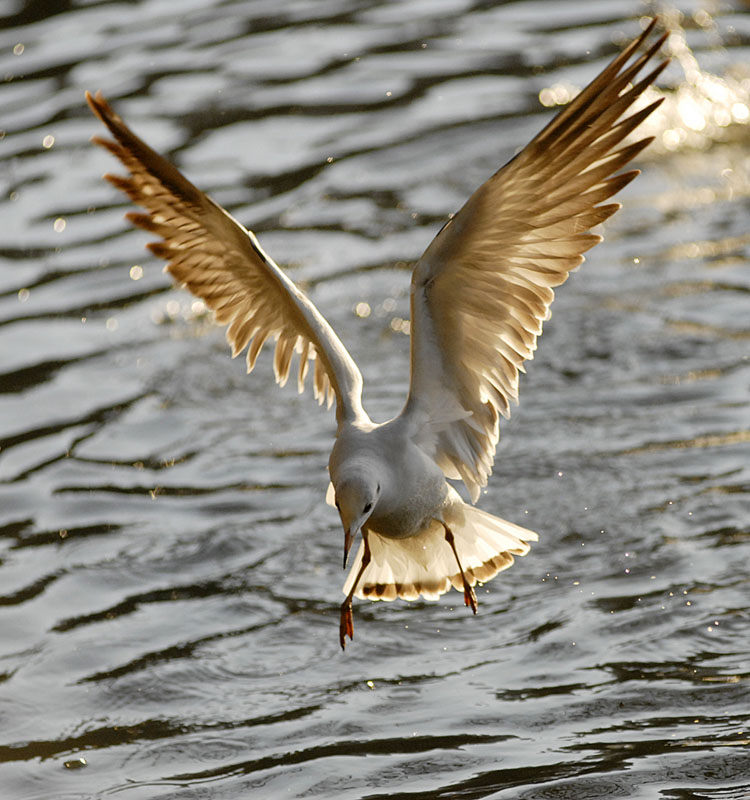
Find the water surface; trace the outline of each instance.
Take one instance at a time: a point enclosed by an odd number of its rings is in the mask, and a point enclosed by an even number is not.
[[[480,614],[472,619],[456,592],[435,603],[355,604],[355,641],[343,655],[338,646],[342,534],[335,512],[323,503],[334,420],[311,397],[275,387],[267,354],[249,378],[201,308],[171,284],[121,217],[129,205],[99,177],[117,165],[87,142],[100,129],[83,103],[83,91],[101,88],[135,129],[258,234],[264,246],[310,294],[362,365],[370,414],[382,420],[399,411],[408,383],[408,270],[451,211],[540,128],[551,112],[540,101],[582,86],[638,28],[649,7],[639,2],[287,2],[185,2],[146,1],[1,5],[0,203],[0,787],[7,798],[409,798],[741,798],[750,796],[750,579],[749,105],[750,15],[745,4],[684,3],[668,10],[676,58],[662,80],[666,101],[638,179],[620,196],[625,208],[604,227],[605,240],[559,293],[537,355],[521,385],[522,405],[506,424],[483,508],[540,532],[540,544],[480,592]]]

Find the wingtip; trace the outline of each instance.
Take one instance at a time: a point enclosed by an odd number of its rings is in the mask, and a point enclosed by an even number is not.
[[[117,137],[117,128],[124,125],[123,121],[111,106],[100,88],[93,94],[87,90],[85,92],[85,99],[92,113]]]
[[[660,20],[659,16],[658,14],[654,14],[650,21],[644,30],[642,35],[645,37],[649,35]]]
[[[101,106],[106,105],[106,101],[100,89],[99,89],[93,94],[87,89],[84,94],[86,102],[91,110],[96,116],[101,118]]]
[[[623,64],[637,51],[650,35],[654,29],[659,19],[658,15],[654,15],[651,19],[646,28],[626,45],[614,61]]]
[[[102,117],[97,104],[97,96],[101,95],[101,90],[98,90],[94,96],[89,90],[85,90],[84,96],[87,104],[92,113],[101,121]],[[100,137],[95,135],[90,138],[91,144],[102,145],[102,141]]]

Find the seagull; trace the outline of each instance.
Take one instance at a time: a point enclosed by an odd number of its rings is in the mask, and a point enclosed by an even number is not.
[[[519,374],[533,355],[557,288],[602,238],[589,231],[621,208],[619,203],[605,202],[637,176],[638,170],[619,171],[648,145],[653,137],[622,143],[660,105],[660,99],[636,111],[632,106],[669,63],[664,59],[644,77],[635,78],[659,50],[667,35],[647,44],[657,22],[655,18],[526,147],[481,185],[443,226],[414,267],[411,280],[410,386],[402,412],[385,423],[374,423],[362,406],[362,374],[347,349],[314,304],[264,251],[257,238],[128,128],[100,93],[86,93],[87,103],[115,139],[92,137],[125,165],[128,176],[103,176],[146,212],[125,215],[132,224],[161,238],[147,245],[177,282],[203,301],[226,331],[233,357],[245,351],[248,374],[267,340],[275,340],[273,366],[276,382],[285,385],[296,353],[298,390],[302,392],[310,370],[315,398],[336,407],[337,432],[330,457],[327,502],[337,508],[344,531],[344,569],[352,545],[360,535],[358,551],[344,585],[339,627],[340,646],[353,637],[352,600],[436,599],[452,587],[463,593],[465,605],[477,614],[476,583],[488,581],[528,551],[538,534],[474,507],[492,471],[501,415],[508,418],[511,402],[518,404]],[[463,481],[470,503],[448,481]]]

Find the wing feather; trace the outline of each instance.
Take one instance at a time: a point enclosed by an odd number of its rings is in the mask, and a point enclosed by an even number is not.
[[[178,170],[134,134],[99,93],[85,96],[92,111],[108,128],[115,140],[94,137],[93,141],[113,154],[127,168],[129,176],[105,175],[108,180],[148,213],[127,213],[129,222],[162,238],[147,245],[153,254],[167,261],[166,270],[213,311],[217,322],[227,326],[226,335],[234,357],[247,348],[247,372],[253,369],[261,349],[269,339],[275,340],[274,373],[279,385],[287,383],[295,351],[300,360],[297,376],[298,389],[303,390],[309,362],[314,361],[314,394],[320,403],[337,399],[337,420],[356,419],[364,415],[361,404],[362,377],[351,356],[316,307],[266,254],[255,237],[188,180]]]
[[[411,386],[404,413],[414,421],[417,440],[430,451],[449,478],[462,478],[475,502],[492,471],[500,415],[509,416],[510,402],[518,402],[518,380],[524,361],[532,358],[557,288],[583,260],[583,254],[602,240],[589,230],[615,213],[620,204],[606,201],[638,175],[638,170],[618,172],[650,143],[649,137],[623,146],[623,141],[658,105],[660,100],[626,116],[632,105],[667,65],[665,60],[636,82],[636,76],[658,51],[666,37],[657,38],[640,56],[635,54],[653,31],[656,20],[632,42],[510,162],[476,190],[459,213],[445,225],[417,264],[412,277]]]

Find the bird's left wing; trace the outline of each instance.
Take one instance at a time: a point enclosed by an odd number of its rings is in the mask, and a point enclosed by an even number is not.
[[[666,65],[666,61],[637,83],[634,77],[657,52],[665,37],[658,40],[641,56],[633,55],[654,28],[655,19],[644,33],[621,52],[531,143],[476,191],[431,243],[414,269],[411,291],[411,387],[403,415],[412,422],[418,440],[450,478],[462,478],[475,502],[492,469],[500,414],[508,417],[510,401],[518,402],[518,375],[524,361],[532,357],[557,286],[583,261],[583,253],[602,240],[588,231],[618,210],[619,203],[602,204],[637,175],[637,170],[615,174],[649,143],[649,138],[621,147],[622,140],[655,109],[659,101],[623,119],[623,115]]]
[[[226,336],[235,356],[248,347],[247,367],[250,372],[263,345],[268,338],[276,339],[274,370],[277,381],[283,386],[289,376],[294,351],[299,353],[298,389],[302,391],[310,362],[314,363],[313,376],[314,393],[319,402],[337,400],[337,420],[361,416],[362,374],[341,341],[319,311],[262,249],[256,237],[189,181],[176,168],[137,137],[107,103],[99,91],[94,97],[88,91],[85,96],[94,114],[106,125],[116,141],[96,137],[92,139],[119,159],[130,173],[126,178],[107,174],[106,178],[148,213],[128,213],[127,218],[135,225],[159,235],[162,240],[148,245],[152,252],[167,261],[166,270],[214,311],[217,322],[228,325]]]

